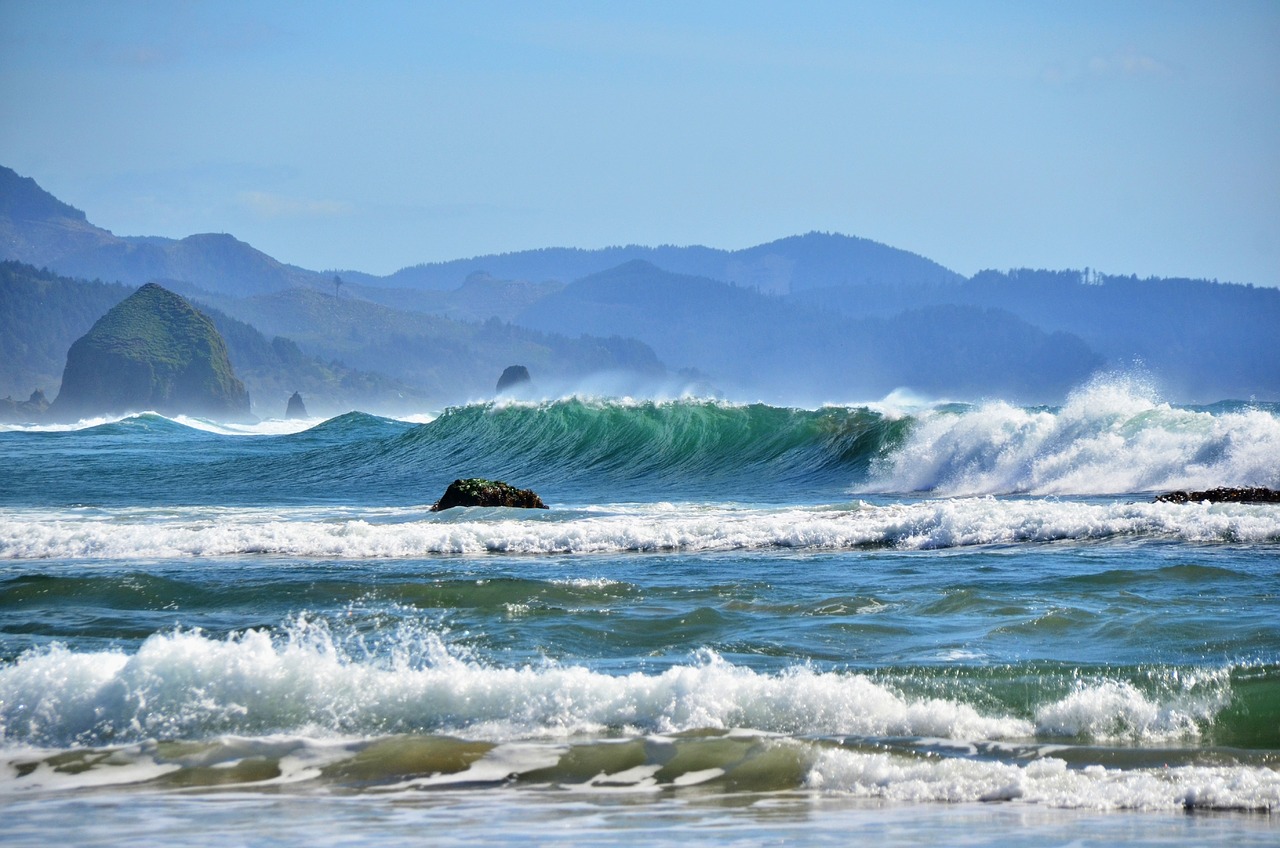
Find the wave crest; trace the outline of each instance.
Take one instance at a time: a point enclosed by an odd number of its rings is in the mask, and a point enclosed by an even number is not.
[[[873,461],[871,478],[858,490],[880,492],[926,492],[950,495],[1008,494],[1067,495],[1111,494],[1234,486],[1280,487],[1280,418],[1271,410],[1239,404],[1193,409],[1175,407],[1157,400],[1151,391],[1132,380],[1096,381],[1072,395],[1061,409],[1025,409],[997,401],[961,411],[935,410],[922,414],[907,439],[894,451]]]
[[[655,673],[610,674],[552,662],[507,668],[480,662],[423,624],[403,624],[373,645],[357,634],[336,637],[326,622],[302,615],[277,633],[257,629],[217,639],[195,630],[151,635],[131,654],[120,651],[75,651],[58,645],[29,651],[0,667],[0,741],[9,744],[56,746],[117,744],[155,738],[206,738],[226,734],[320,734],[459,733],[491,740],[604,733],[609,731],[675,733],[706,729],[750,728],[759,732],[868,738],[929,737],[957,740],[1029,740],[1037,737],[1147,741],[1194,737],[1230,702],[1230,674],[1209,671],[1198,684],[1159,685],[1141,693],[1129,682],[1104,676],[1080,685],[1064,696],[1048,694],[1033,718],[998,706],[977,707],[965,698],[983,696],[961,684],[952,691],[913,694],[911,680],[893,681],[855,672],[820,671],[802,665],[771,674],[727,662],[705,649],[692,662]]]

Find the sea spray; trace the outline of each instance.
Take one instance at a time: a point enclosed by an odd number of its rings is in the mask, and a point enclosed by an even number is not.
[[[739,727],[784,734],[1001,740],[1056,739],[1145,742],[1193,739],[1231,699],[1226,670],[1199,670],[1203,683],[1140,691],[1134,681],[1101,676],[1057,697],[1049,687],[1032,720],[998,706],[975,708],[965,686],[947,687],[941,696],[917,692],[912,679],[796,667],[766,674],[728,662],[709,649],[660,673],[607,674],[551,661],[507,668],[471,657],[430,627],[401,622],[374,647],[356,632],[335,635],[327,622],[302,614],[277,633],[254,629],[217,639],[196,630],[152,635],[134,651],[76,651],[57,645],[29,651],[0,667],[0,743],[48,746],[99,745],[157,738],[203,738],[229,734],[316,734],[455,733],[492,740],[570,736],[616,730],[673,733]],[[947,679],[930,677],[923,684],[936,688]]]
[[[1280,420],[1273,410],[1239,404],[1213,410],[1180,408],[1161,402],[1139,384],[1123,381],[1100,381],[1075,392],[1061,409],[1025,409],[997,401],[962,410],[937,410],[923,413],[902,446],[873,460],[871,478],[856,489],[869,492],[922,492],[945,495],[968,495],[1013,493],[1094,495],[1234,486],[1280,486]]]

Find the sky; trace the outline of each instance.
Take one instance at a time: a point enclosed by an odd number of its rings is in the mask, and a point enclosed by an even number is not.
[[[318,270],[355,270],[384,274],[418,263],[549,246],[700,244],[734,250],[813,230],[855,235],[919,253],[965,275],[989,268],[1092,268],[1103,273],[1193,277],[1280,286],[1280,2],[1090,2],[544,2],[91,2],[0,0],[0,160],[119,236],[228,232],[284,262]]]

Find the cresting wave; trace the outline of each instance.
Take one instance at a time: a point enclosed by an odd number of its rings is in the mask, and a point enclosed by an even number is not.
[[[913,682],[910,675],[886,678],[867,673],[821,671],[801,665],[771,674],[735,665],[704,649],[691,662],[656,673],[609,674],[556,662],[507,668],[475,659],[425,624],[403,624],[374,650],[355,633],[337,637],[326,622],[301,615],[276,634],[256,629],[219,638],[188,630],[153,634],[135,650],[76,651],[57,645],[33,649],[0,666],[0,744],[55,747],[134,743],[152,739],[206,739],[228,734],[381,735],[399,733],[459,734],[496,741],[609,733],[672,733],[737,728],[791,735],[973,740],[1153,743],[1197,739],[1232,701],[1232,668],[1148,674],[1132,679],[1098,674],[1040,682],[1043,694],[1024,709],[991,704],[998,682],[953,681],[947,694],[936,691],[946,678]],[[1275,674],[1263,669],[1263,686]]]
[[[1141,538],[1229,544],[1280,544],[1280,511],[1269,505],[1216,504],[1114,503],[986,497],[932,500],[876,506],[860,502],[827,506],[776,508],[716,505],[635,504],[526,513],[496,509],[461,509],[431,514],[425,505],[411,509],[319,510],[307,508],[248,509],[12,510],[0,516],[0,559],[126,560],[243,555],[274,555],[311,558],[409,558],[440,554],[596,554],[669,551],[700,552],[776,549],[825,550],[880,548],[927,550],[983,545],[1064,541],[1089,542]]]
[[[1129,379],[1096,382],[1074,393],[1061,409],[1025,409],[999,401],[961,410],[934,409],[919,416],[907,440],[873,460],[871,478],[855,490],[873,492],[923,492],[957,496],[1018,493],[1041,495],[1096,495],[1236,486],[1280,487],[1280,415],[1276,405],[1220,404],[1213,408],[1185,409],[1158,401],[1152,391]]]
[[[1280,405],[1227,403],[1205,408],[1179,408],[1162,402],[1133,380],[1113,379],[1081,388],[1061,409],[1023,408],[1002,402],[910,408],[879,405],[806,410],[700,400],[642,401],[571,398],[537,403],[484,403],[452,408],[421,424],[352,413],[305,428],[296,422],[270,422],[246,428],[146,415],[98,423],[73,432],[5,432],[5,439],[39,438],[42,452],[57,452],[64,443],[73,456],[107,437],[150,452],[133,457],[133,474],[147,483],[132,495],[124,482],[98,493],[92,480],[77,480],[79,496],[98,502],[145,498],[148,492],[171,483],[188,496],[194,479],[234,504],[284,482],[298,498],[324,500],[336,487],[368,503],[403,502],[404,494],[429,486],[434,494],[456,476],[510,477],[539,490],[551,501],[685,500],[826,500],[838,492],[964,496],[990,494],[1105,495],[1224,486],[1280,486]],[[214,439],[207,458],[181,449],[186,438]],[[38,486],[57,488],[46,472]]]
[[[1205,669],[1156,675],[1154,686],[1107,673],[1058,682],[1023,711],[984,699],[980,681],[955,681],[949,695],[932,694],[905,679],[798,667],[770,675],[730,664],[709,651],[659,674],[610,675],[555,663],[509,668],[475,662],[432,631],[404,628],[388,653],[366,655],[303,616],[276,636],[256,630],[217,639],[190,630],[153,635],[135,652],[35,649],[0,667],[0,794],[55,791],[123,783],[161,788],[296,785],[385,792],[447,788],[559,787],[584,791],[648,791],[705,785],[731,791],[813,790],[900,801],[1019,801],[1065,807],[1170,809],[1188,807],[1272,810],[1280,806],[1280,776],[1263,751],[1197,752],[1196,742],[1229,709],[1237,668]],[[1277,669],[1246,669],[1246,677],[1267,676],[1274,690]]]
[[[614,491],[637,492],[667,491],[675,494],[721,492],[736,500],[744,491],[757,495],[772,486],[811,488],[816,483],[842,485],[865,474],[871,461],[896,445],[909,429],[910,419],[861,407],[808,410],[690,400],[663,402],[572,399],[539,404],[503,403],[448,409],[431,423],[406,434],[401,450],[412,451],[414,459],[429,457],[434,468],[443,462],[452,467],[473,467],[481,457],[498,457],[502,472],[532,480],[609,485]]]

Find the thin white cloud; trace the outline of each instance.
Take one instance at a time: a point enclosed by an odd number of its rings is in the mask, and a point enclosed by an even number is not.
[[[250,212],[261,217],[274,219],[293,218],[331,218],[349,215],[353,208],[347,203],[335,200],[295,198],[262,191],[246,191],[239,194],[240,203]]]
[[[1156,58],[1133,49],[1128,49],[1105,55],[1097,54],[1083,62],[1050,64],[1042,70],[1041,77],[1045,82],[1056,85],[1083,79],[1110,80],[1149,78],[1153,79],[1173,76],[1174,71],[1170,66]]]
[[[1088,66],[1089,73],[1095,76],[1114,76],[1129,77],[1152,76],[1168,76],[1171,72],[1170,68],[1155,58],[1131,50],[1116,53],[1108,57],[1096,56],[1090,59]]]

